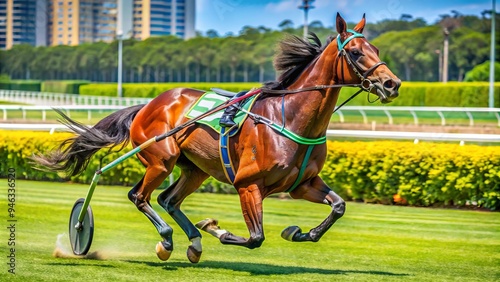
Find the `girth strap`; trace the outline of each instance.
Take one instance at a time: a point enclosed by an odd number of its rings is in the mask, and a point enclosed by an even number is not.
[[[234,183],[235,175],[235,171],[231,160],[230,151],[228,146],[229,142],[229,137],[231,132],[226,132],[226,127],[221,127],[219,146],[220,146],[220,150],[219,150],[224,172],[226,176],[226,177],[231,183],[232,184]]]
[[[299,173],[295,181],[290,188],[285,191],[289,193],[291,192],[299,185],[301,181],[306,168],[311,154],[314,147],[314,145],[309,145],[303,160],[300,168]]]

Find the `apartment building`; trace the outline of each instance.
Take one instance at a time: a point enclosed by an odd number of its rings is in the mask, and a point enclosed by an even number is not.
[[[195,30],[194,26],[195,20],[195,0],[133,0],[133,37],[141,40],[151,36],[166,35],[175,35],[187,39],[195,36]]]
[[[43,46],[47,45],[46,27],[47,25],[47,0],[0,0],[0,49],[10,49],[13,45],[20,44],[29,44],[35,46]]]
[[[50,0],[48,6],[49,13],[48,26],[48,45],[78,45],[84,43],[89,43],[102,41],[106,42],[110,42],[115,39],[117,24],[117,13],[118,11],[117,0]]]
[[[13,45],[25,43],[35,46],[76,45],[102,41],[111,43],[118,35],[122,35],[126,38],[133,37],[139,40],[143,40],[151,36],[174,35],[187,39],[195,36],[194,24],[195,20],[195,0],[0,0],[0,49],[10,49]]]

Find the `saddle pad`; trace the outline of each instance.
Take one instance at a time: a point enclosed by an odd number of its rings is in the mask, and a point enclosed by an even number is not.
[[[210,91],[205,93],[200,98],[190,109],[185,116],[190,119],[195,118],[207,112],[213,108],[226,102],[230,98],[222,96]],[[221,110],[196,122],[209,126],[217,132],[221,132],[221,126],[219,125],[219,121],[222,116],[224,110]],[[238,111],[234,119],[234,120],[239,126],[243,123],[247,116],[246,112]],[[256,95],[247,99],[247,100],[243,106],[244,109],[248,111],[253,105],[258,95]],[[238,131],[234,130],[230,133],[233,135]]]

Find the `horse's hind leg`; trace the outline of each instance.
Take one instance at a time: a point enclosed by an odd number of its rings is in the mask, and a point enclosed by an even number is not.
[[[153,209],[150,204],[150,198],[152,191],[158,187],[169,174],[171,170],[167,170],[164,166],[156,166],[148,166],[145,175],[138,184],[135,185],[128,195],[129,199],[134,203],[139,210],[145,214],[148,219],[152,222],[163,239],[163,241],[159,242],[156,247],[157,256],[162,260],[168,260],[173,249],[173,245],[172,236],[173,230]]]
[[[245,188],[238,189],[242,211],[250,236],[248,239],[233,234],[225,230],[220,229],[217,225],[217,221],[212,219],[207,219],[195,225],[201,229],[220,239],[220,243],[243,246],[251,249],[260,247],[265,239],[263,228],[263,221],[262,198],[259,188],[255,183]]]
[[[291,196],[296,199],[301,198],[312,202],[328,204],[332,207],[331,213],[328,216],[321,224],[316,227],[311,229],[308,233],[302,233],[301,229],[297,226],[291,226],[286,228],[281,235],[284,239],[297,242],[308,241],[312,241],[317,242],[323,235],[338,219],[342,217],[345,211],[345,204],[344,200],[329,188],[320,177],[316,176],[310,182],[306,182],[290,193]]]
[[[183,168],[180,178],[172,185],[158,196],[158,203],[167,211],[183,230],[192,244],[192,245],[188,247],[187,254],[188,259],[193,263],[197,263],[201,256],[202,250],[201,239],[201,235],[197,228],[192,223],[180,209],[180,207],[184,199],[198,188],[204,180],[208,178],[208,175],[193,165],[190,169]]]

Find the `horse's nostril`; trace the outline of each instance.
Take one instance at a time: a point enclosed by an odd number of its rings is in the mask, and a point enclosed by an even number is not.
[[[383,88],[390,89],[391,89],[395,87],[395,84],[393,80],[389,80],[385,81],[383,85],[385,87]]]

